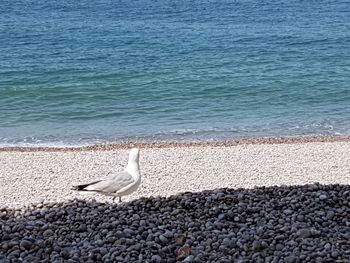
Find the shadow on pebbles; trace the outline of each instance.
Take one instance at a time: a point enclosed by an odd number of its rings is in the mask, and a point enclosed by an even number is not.
[[[184,193],[166,198],[160,197],[142,198],[128,203],[116,204],[108,204],[75,200],[63,203],[40,203],[33,206],[17,210],[9,208],[0,208],[0,262],[165,262],[284,262],[288,263],[301,262],[350,262],[350,185],[314,185],[262,187],[251,189],[222,189],[192,193]]]

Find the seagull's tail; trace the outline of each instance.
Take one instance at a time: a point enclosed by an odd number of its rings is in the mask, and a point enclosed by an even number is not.
[[[72,186],[71,190],[82,191],[88,191],[90,192],[94,190],[89,190],[85,188],[89,186],[97,183],[101,181],[96,181],[91,183],[86,184],[76,185],[77,186]]]
[[[72,186],[71,190],[80,191],[89,191],[85,189],[86,187],[90,185],[91,184],[82,184],[84,185],[80,185]]]

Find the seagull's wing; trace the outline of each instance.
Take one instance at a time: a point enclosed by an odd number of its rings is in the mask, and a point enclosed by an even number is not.
[[[111,175],[106,178],[106,179],[93,182],[88,184],[75,186],[73,190],[84,191],[91,191],[103,193],[114,193],[127,186],[133,183],[134,181],[133,177],[128,173],[128,172],[124,171],[123,172],[119,172]]]

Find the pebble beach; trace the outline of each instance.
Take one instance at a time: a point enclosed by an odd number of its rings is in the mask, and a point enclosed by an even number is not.
[[[181,262],[349,262],[350,254],[350,202],[350,141],[346,138],[299,139],[278,141],[264,140],[237,143],[151,144],[136,145],[141,148],[140,163],[142,183],[138,191],[124,198],[122,204],[112,203],[112,198],[101,196],[83,196],[71,190],[72,185],[93,181],[115,170],[122,170],[127,163],[128,149],[135,145],[125,145],[79,149],[29,149],[13,148],[0,150],[0,208],[0,262]]]
[[[140,159],[140,166],[142,177],[142,183],[138,191],[122,199],[128,201],[141,197],[160,196],[168,196],[188,191],[195,191],[210,190],[223,187],[234,188],[251,188],[255,186],[290,185],[299,185],[317,182],[325,184],[338,183],[347,185],[350,181],[350,143],[347,138],[314,138],[250,140],[241,142],[180,144],[176,143],[142,144],[126,144],[99,146],[88,148],[11,148],[0,151],[0,185],[1,189],[0,206],[21,207],[43,201],[63,201],[76,198],[90,199],[95,197],[96,201],[110,202],[111,198],[97,195],[91,196],[84,196],[71,190],[72,185],[85,183],[102,178],[112,172],[123,170],[127,162],[129,149],[136,146],[141,148]]]

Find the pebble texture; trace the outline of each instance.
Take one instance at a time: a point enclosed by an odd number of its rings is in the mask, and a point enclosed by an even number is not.
[[[138,191],[122,199],[126,201],[141,197],[158,196],[167,196],[186,191],[194,192],[226,187],[235,188],[251,188],[255,186],[288,185],[307,184],[318,182],[325,184],[338,183],[347,185],[350,181],[350,142],[308,142],[306,143],[257,144],[245,144],[233,146],[201,146],[158,148],[141,148],[140,157],[140,166],[142,177],[142,182]],[[99,179],[110,172],[122,170],[126,166],[129,149],[115,149],[108,151],[73,151],[69,150],[56,152],[48,151],[27,152],[5,151],[0,151],[0,206],[21,207],[25,205],[42,201],[65,201],[69,199],[81,198],[78,192],[70,190],[73,185],[89,182]],[[100,202],[110,202],[112,198],[96,195],[96,200]]]
[[[116,204],[109,204],[79,200],[68,201],[63,203],[39,203],[27,208],[18,209],[4,208],[0,209],[0,262],[144,262],[284,262],[288,263],[309,262],[349,262],[350,256],[350,185],[330,185],[312,184],[303,186],[285,186],[263,187],[251,189],[220,189],[195,193],[184,193],[168,197],[142,198],[128,203]]]

